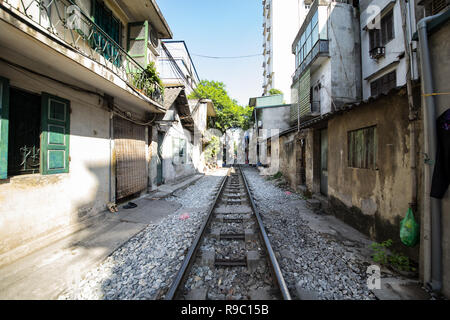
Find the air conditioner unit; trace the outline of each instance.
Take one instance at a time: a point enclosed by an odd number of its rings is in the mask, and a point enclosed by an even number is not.
[[[374,59],[378,59],[385,56],[385,47],[376,47],[369,51],[369,53],[371,58]]]

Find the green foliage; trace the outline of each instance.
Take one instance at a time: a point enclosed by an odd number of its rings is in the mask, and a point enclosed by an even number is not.
[[[217,160],[217,155],[219,151],[220,146],[220,142],[218,137],[212,135],[210,140],[205,147],[205,159],[207,163],[215,163]]]
[[[278,172],[274,175],[268,177],[267,180],[275,180],[279,179],[283,176],[281,172],[280,171]]]
[[[217,115],[214,125],[210,126],[218,129],[223,132],[230,128],[241,128],[246,131],[251,126],[253,107],[245,107],[238,105],[237,101],[230,98],[225,88],[225,86],[222,82],[202,80],[197,87],[195,91],[187,98],[192,99],[209,99],[213,101]]]
[[[389,263],[396,269],[402,271],[415,271],[416,269],[410,266],[410,262],[409,258],[401,254],[393,253],[393,254],[389,256]]]
[[[387,248],[389,248],[392,244],[393,243],[391,239],[389,239],[381,243],[377,243],[375,242],[371,244],[371,247],[374,252],[373,255],[373,260],[378,263],[385,265],[388,263],[387,252]]]
[[[147,96],[152,97],[153,93],[155,92],[157,88],[155,84],[159,85],[161,90],[161,94],[164,94],[164,88],[161,80],[155,66],[155,64],[153,61],[148,64],[146,69],[141,73],[135,73],[133,76],[133,85],[138,89],[143,91]]]
[[[406,256],[396,252],[388,253],[388,248],[392,246],[393,242],[391,238],[381,243],[377,243],[375,242],[370,245],[373,251],[372,257],[374,261],[383,265],[389,265],[393,268],[399,271],[415,271],[416,269],[412,267],[409,258]]]
[[[273,88],[274,89],[270,89],[268,93],[270,94],[268,95],[277,95],[282,94],[284,93],[280,90]]]

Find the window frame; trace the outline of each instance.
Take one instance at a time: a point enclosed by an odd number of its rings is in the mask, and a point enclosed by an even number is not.
[[[347,167],[350,168],[355,169],[378,170],[378,140],[377,125],[369,126],[353,130],[347,131]],[[370,138],[369,134],[364,134],[365,130],[367,132],[372,130],[372,135]],[[372,160],[370,157],[370,152],[369,148],[371,148],[372,153]],[[357,141],[357,139],[363,137],[363,141]],[[373,143],[373,145],[369,145],[369,143]],[[356,154],[361,151],[361,154]],[[358,165],[358,158],[360,163]]]
[[[380,28],[374,28],[368,30],[369,34],[369,51],[370,51],[378,47],[384,47],[391,41],[395,38],[395,31],[394,12],[393,8],[381,17],[380,22]],[[389,20],[391,24],[390,28],[388,26]],[[389,35],[389,28],[391,31],[390,38]]]
[[[370,82],[370,96],[373,97],[383,93],[385,94],[391,90],[392,89],[397,87],[396,81],[397,79],[396,74],[396,70],[393,70],[374,80]],[[373,92],[373,87],[376,87],[376,92]]]

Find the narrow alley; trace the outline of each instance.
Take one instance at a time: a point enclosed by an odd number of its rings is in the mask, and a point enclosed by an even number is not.
[[[56,300],[60,305],[69,301],[142,301],[167,311],[167,318],[271,317],[304,301],[363,301],[370,304],[391,300],[421,300],[434,305],[447,302],[450,296],[450,79],[450,0],[194,0],[0,0],[0,300]]]

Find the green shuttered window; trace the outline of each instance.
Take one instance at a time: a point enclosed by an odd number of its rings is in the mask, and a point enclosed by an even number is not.
[[[122,30],[122,25],[119,19],[114,16],[111,10],[107,8],[103,2],[97,1],[92,1],[93,11],[93,18],[95,22],[106,34],[112,38],[117,45],[121,46]],[[101,34],[99,32],[95,32],[94,36],[94,40],[93,47],[102,50],[102,55],[107,59],[111,60],[117,66],[121,66],[121,57],[118,48],[114,45]]]
[[[13,175],[35,173],[28,167],[32,166],[39,167],[40,173],[45,175],[69,172],[69,149],[70,127],[70,101],[45,93],[40,97],[40,110],[41,116],[39,122],[39,113],[35,114],[38,118],[35,124],[36,130],[31,130],[33,126],[26,117],[35,109],[28,109],[35,103],[39,108],[39,95],[37,101],[26,104],[27,100],[21,100],[21,95],[31,95],[19,89],[10,89],[8,79],[0,78],[0,179],[5,179]],[[23,137],[24,134],[33,135],[39,140],[40,132],[40,147],[38,142],[31,147],[30,140]],[[22,131],[25,123],[29,125],[28,131]],[[30,151],[36,151],[36,156]],[[36,165],[32,164],[35,159]],[[21,109],[26,108],[26,112]]]
[[[9,80],[0,77],[0,179],[7,179],[8,163],[8,149],[9,117]]]
[[[41,126],[42,130],[41,137],[41,174],[48,175],[48,174],[65,173],[69,172],[69,149],[70,127],[70,101],[45,93],[42,96],[41,119]]]

